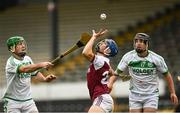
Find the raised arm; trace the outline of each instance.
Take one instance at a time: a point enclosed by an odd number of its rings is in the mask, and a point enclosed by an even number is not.
[[[93,51],[93,46],[94,44],[96,39],[101,36],[107,32],[107,30],[103,30],[101,29],[100,31],[96,33],[94,29],[93,32],[92,30],[93,34],[91,38],[86,45],[83,50],[82,54],[85,56],[87,60],[92,61],[95,55],[95,53]]]

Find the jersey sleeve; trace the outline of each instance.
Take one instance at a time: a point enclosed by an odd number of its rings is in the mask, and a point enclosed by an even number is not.
[[[124,55],[118,65],[115,71],[116,74],[120,73],[126,70],[128,66],[128,60],[127,55]]]
[[[18,72],[18,69],[20,65],[13,63],[15,62],[11,59],[12,60],[8,60],[6,66],[6,71],[7,73],[11,73],[14,74]]]
[[[158,71],[160,71],[163,75],[167,73],[168,72],[168,68],[165,62],[164,58],[161,57],[158,63],[157,67]]]
[[[105,59],[104,61],[103,57],[95,55],[93,62],[93,63],[95,70],[97,70],[101,68],[101,66],[102,68],[105,62]]]

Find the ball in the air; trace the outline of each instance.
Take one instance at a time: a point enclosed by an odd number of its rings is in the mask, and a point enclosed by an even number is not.
[[[105,20],[107,16],[105,15],[107,14],[103,13],[100,15],[100,19]]]
[[[180,81],[180,76],[177,76],[177,80]]]

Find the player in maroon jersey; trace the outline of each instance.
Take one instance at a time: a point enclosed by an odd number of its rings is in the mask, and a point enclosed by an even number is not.
[[[88,61],[92,62],[91,63],[88,70],[87,75],[87,85],[89,90],[89,94],[91,99],[93,102],[93,103],[88,112],[88,113],[93,112],[104,113],[108,113],[112,112],[113,108],[113,100],[109,93],[110,93],[110,89],[108,88],[108,84],[109,76],[111,76],[113,71],[110,65],[109,61],[109,57],[111,57],[115,56],[118,52],[118,48],[116,42],[111,39],[105,39],[99,42],[96,46],[96,53],[93,52],[93,46],[96,40],[97,39],[101,36],[105,34],[107,31],[108,30],[103,30],[101,29],[100,31],[96,33],[94,29],[93,32],[93,34],[91,38],[86,45],[82,53]]]

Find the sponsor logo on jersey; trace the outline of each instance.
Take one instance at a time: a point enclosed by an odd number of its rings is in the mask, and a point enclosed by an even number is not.
[[[131,67],[134,74],[143,75],[152,75],[156,73],[156,68],[155,64],[148,61],[131,61],[129,64],[130,68]]]
[[[31,77],[31,73],[21,73],[17,76],[19,76],[19,78],[27,78]],[[31,64],[31,62],[24,62],[20,65],[27,65]]]

